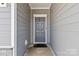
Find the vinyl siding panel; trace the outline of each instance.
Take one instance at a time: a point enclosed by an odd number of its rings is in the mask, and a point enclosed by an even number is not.
[[[7,46],[11,46],[11,4],[7,3],[7,7],[0,7],[0,46]],[[7,47],[2,48],[0,47],[0,56],[12,56],[13,54],[13,48],[5,48]]]
[[[11,4],[7,4],[7,7],[0,7],[0,46],[11,46]]]
[[[79,4],[70,3],[68,4],[69,3],[66,4],[62,3],[64,4],[60,3],[62,4],[57,3],[57,5],[55,2],[53,5],[52,3],[51,10],[51,44],[54,51],[56,55],[63,55],[67,56],[72,55],[79,55],[79,46],[78,48],[79,42],[79,9],[78,11],[79,7]]]
[[[30,40],[30,8],[28,4],[24,4],[18,3],[17,6],[17,55],[19,56],[23,56],[25,52],[27,47],[25,44],[25,40],[27,40],[28,43],[27,42],[27,46],[28,44]]]

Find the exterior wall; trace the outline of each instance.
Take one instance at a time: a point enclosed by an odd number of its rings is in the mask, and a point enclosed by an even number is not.
[[[48,24],[47,22],[48,29],[47,27],[48,32],[47,30],[47,37],[48,35],[47,39],[47,43],[50,44],[50,9],[32,9],[31,12],[31,22],[33,22],[33,14],[47,14],[47,20]],[[33,38],[32,33],[33,35],[32,31],[33,31],[33,26],[31,26],[32,30],[31,29],[31,43],[33,43]],[[32,23],[31,23],[32,25],[34,24]]]
[[[7,6],[5,7],[0,7],[0,56],[12,56],[13,54],[13,48],[7,48],[11,46],[11,4],[7,3]],[[7,46],[7,47],[6,48],[6,46]]]
[[[51,22],[50,20],[51,24],[51,44],[54,51],[56,55],[79,55],[79,45],[78,47],[79,43],[79,4],[70,4],[72,3],[68,4],[62,4],[56,3],[58,4],[53,3],[55,4],[52,4],[51,9],[51,13],[50,11],[51,15]]]
[[[7,7],[0,7],[0,46],[11,46],[11,4],[7,4]]]
[[[12,56],[13,54],[13,48],[0,48],[0,56]]]
[[[25,41],[26,39],[28,43],[27,44],[29,43],[30,37],[30,10],[29,5],[25,3],[26,4],[22,3],[24,4],[20,3],[18,3],[17,6],[17,55],[19,56],[23,56],[25,52],[26,48]]]

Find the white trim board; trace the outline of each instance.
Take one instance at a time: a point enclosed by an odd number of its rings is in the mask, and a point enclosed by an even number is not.
[[[41,8],[37,7],[39,8],[30,8],[33,9],[50,9],[50,7],[45,8]]]
[[[14,48],[11,46],[0,46],[0,48]]]
[[[11,46],[14,46],[14,4],[12,2],[11,7]]]
[[[14,55],[14,3],[11,3],[11,45],[13,48],[13,57]]]
[[[13,53],[14,51],[14,56],[17,56],[17,4],[14,4],[14,50]]]
[[[33,14],[33,17],[47,17],[47,14]]]

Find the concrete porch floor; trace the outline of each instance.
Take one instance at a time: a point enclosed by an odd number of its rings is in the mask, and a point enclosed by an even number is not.
[[[49,47],[44,47],[44,48],[36,48],[36,47],[31,47],[31,48],[28,48],[28,52],[27,53],[28,56],[54,56],[53,53],[51,52],[51,49]],[[26,53],[25,53],[26,54]],[[26,55],[25,55],[26,56]]]

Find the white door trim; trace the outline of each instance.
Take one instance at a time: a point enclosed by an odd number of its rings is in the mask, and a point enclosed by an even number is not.
[[[33,14],[33,43],[36,44],[38,43],[47,44],[47,14]],[[45,17],[45,42],[35,42],[35,17]]]
[[[17,4],[13,3],[11,3],[11,45],[13,48],[13,56],[16,56],[17,54]]]
[[[12,3],[11,6],[11,45],[13,48],[13,57],[14,55],[14,3]]]

